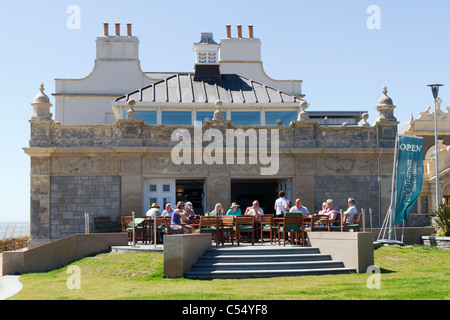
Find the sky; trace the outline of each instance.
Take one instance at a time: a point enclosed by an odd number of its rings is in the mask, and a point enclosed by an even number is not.
[[[140,39],[139,55],[143,71],[192,72],[194,63],[193,43],[199,41],[201,32],[213,32],[216,42],[225,37],[225,25],[232,24],[232,36],[236,35],[235,26],[241,23],[244,35],[249,24],[254,25],[254,37],[262,40],[261,55],[265,72],[275,80],[302,80],[305,99],[310,105],[308,111],[367,111],[369,115],[368,123],[373,124],[377,115],[375,107],[385,84],[396,108],[394,114],[399,122],[399,129],[409,121],[412,114],[415,118],[429,106],[433,107],[433,98],[428,83],[444,83],[439,92],[444,112],[450,97],[450,18],[450,0],[409,1],[321,0],[315,1],[291,0],[266,0],[188,1],[184,0],[146,1],[131,0],[125,1],[108,0],[0,1],[0,27],[2,40],[0,44],[0,90],[4,112],[0,127],[2,154],[0,161],[1,178],[0,191],[0,222],[28,222],[30,213],[30,160],[22,148],[29,146],[31,105],[42,81],[53,104],[54,78],[83,78],[93,70],[95,56],[95,38],[103,33],[103,22],[110,22],[110,34],[116,21],[121,23],[123,31],[127,22],[133,23],[133,35]],[[78,14],[70,9],[76,7]]]

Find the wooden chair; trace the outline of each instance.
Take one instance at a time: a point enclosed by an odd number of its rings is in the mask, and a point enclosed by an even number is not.
[[[250,215],[241,215],[235,217],[235,236],[237,244],[239,245],[241,232],[242,233],[247,233],[251,235],[251,239],[252,245],[254,245],[255,231],[254,233],[255,228],[254,223],[254,216]]]
[[[344,225],[344,229],[347,230],[351,229],[355,231],[360,231],[360,224],[362,213],[359,213],[356,218],[355,220],[350,220]],[[345,219],[344,221],[346,221]]]
[[[142,243],[146,243],[147,242],[148,232],[148,228],[150,217],[144,217],[144,219],[140,224],[136,226],[135,231],[135,236],[136,242],[141,241]]]
[[[220,242],[224,243],[223,242],[220,232],[219,223],[219,218],[216,216],[202,216],[200,217],[199,228],[192,231],[195,233],[210,233],[214,236],[213,237],[217,247],[219,243]]]
[[[115,232],[122,232],[122,227],[121,216],[117,216],[115,221],[112,225],[112,231]]]
[[[128,225],[132,222],[132,216],[121,216],[121,220],[122,232],[124,233],[128,233],[128,241],[132,241],[132,227]]]
[[[171,217],[169,216],[157,216],[156,219],[156,228],[158,240],[157,238],[156,240],[158,244],[158,241],[162,243],[163,239],[163,234],[166,232],[167,228],[171,221]]]
[[[330,231],[345,231],[345,227],[343,225],[341,228],[341,219],[339,219],[339,223],[338,225],[335,221],[332,226],[330,223],[330,228],[329,226]],[[343,213],[343,216],[342,221],[346,221],[347,215],[347,213]]]
[[[274,215],[262,215],[260,221],[260,232],[261,244],[265,243],[264,242],[264,238],[263,237],[264,233],[269,233],[270,237],[270,242],[272,245],[273,241],[274,219]]]
[[[111,232],[111,221],[110,217],[94,217],[94,232]]]
[[[297,245],[300,237],[302,240],[302,245],[304,245],[303,219],[303,215],[296,214],[294,215],[285,215],[283,221],[279,225],[277,234],[279,245],[281,245],[281,234],[283,234],[283,242],[285,247],[286,241],[287,233],[291,233],[291,242],[294,243],[294,238]]]
[[[226,238],[229,242],[231,238],[231,243],[233,246],[234,242],[235,231],[234,227],[235,221],[235,216],[229,215],[225,215],[220,218],[222,225],[222,229],[224,237],[224,242]]]

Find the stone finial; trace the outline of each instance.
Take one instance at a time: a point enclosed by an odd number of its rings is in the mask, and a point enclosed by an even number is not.
[[[388,121],[397,121],[397,120],[394,115],[394,111],[395,107],[392,100],[388,95],[387,97],[387,88],[385,85],[383,88],[383,96],[379,99],[376,108],[377,112],[378,110],[378,115],[376,121],[376,123]]]
[[[362,115],[362,119],[365,121],[360,125],[363,126],[370,126],[370,125],[367,121],[368,117],[369,119],[369,114],[367,113],[363,113]]]
[[[217,100],[215,101],[216,111],[214,112],[214,116],[212,120],[224,120],[224,116],[222,111],[219,109],[221,108],[223,104],[221,100]]]
[[[309,107],[309,104],[304,100],[302,100],[299,104],[299,106],[301,110],[298,115],[298,117],[297,121],[310,121],[309,115],[308,114],[305,110]]]
[[[135,100],[130,100],[128,103],[128,104],[130,107],[130,108],[127,112],[127,114],[126,119],[133,119],[133,120],[137,119],[136,111],[134,110]]]
[[[45,88],[43,83],[41,83],[39,88],[40,92],[40,93],[35,96],[32,104],[34,111],[34,115],[33,113],[32,119],[43,119],[47,120],[51,119],[52,115],[50,112],[50,109],[52,105],[49,98],[44,92]]]

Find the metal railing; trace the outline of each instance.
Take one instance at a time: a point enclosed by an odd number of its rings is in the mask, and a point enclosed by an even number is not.
[[[30,224],[0,224],[0,240],[11,239],[26,237],[30,236]]]

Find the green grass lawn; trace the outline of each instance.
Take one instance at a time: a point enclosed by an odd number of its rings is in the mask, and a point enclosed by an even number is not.
[[[375,250],[375,265],[381,269],[380,280],[380,289],[370,289],[367,285],[370,274],[352,274],[288,277],[236,280],[219,279],[211,280],[168,279],[163,276],[163,254],[158,252],[142,253],[107,253],[85,258],[60,269],[45,273],[26,274],[19,277],[24,289],[9,299],[42,300],[85,299],[89,300],[106,299],[146,299],[169,300],[181,299],[198,300],[210,299],[215,300],[251,300],[324,299],[359,300],[384,299],[388,300],[415,299],[450,299],[450,251],[424,246],[384,246]],[[71,275],[67,271],[70,266],[78,266],[80,271],[80,289],[68,289],[67,282]]]

